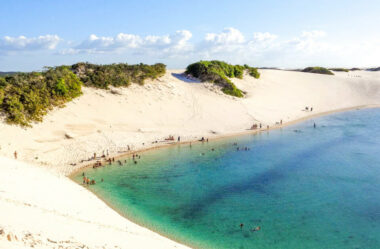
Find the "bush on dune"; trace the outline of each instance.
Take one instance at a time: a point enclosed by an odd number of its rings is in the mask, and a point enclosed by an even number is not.
[[[47,113],[48,110],[55,106],[61,105],[80,95],[81,93],[81,83],[77,76],[70,71],[67,67],[59,67],[55,68],[50,68],[41,73],[34,72],[32,73],[20,73],[0,79],[0,104],[1,108],[0,110],[4,115],[8,123],[12,123],[19,124],[23,126],[29,126],[32,121],[41,121],[43,116]]]
[[[146,79],[156,79],[159,77],[164,75],[166,71],[166,65],[159,63],[152,65],[141,64],[133,65],[129,65],[124,63],[107,65],[99,65],[87,63],[78,63],[71,66],[72,71],[81,79],[85,86],[107,89],[111,86],[129,86],[133,82],[143,85]]]
[[[348,72],[351,70],[344,68],[329,68],[329,70],[339,72]]]
[[[212,61],[200,61],[189,65],[187,68],[185,73],[190,74],[194,77],[198,78],[203,82],[209,82],[214,83],[222,87],[222,91],[226,94],[231,95],[237,97],[243,97],[244,95],[242,91],[236,87],[236,85],[228,78],[237,78],[242,79],[245,70],[247,70],[250,75],[256,78],[261,77],[256,68],[249,67],[248,65],[240,66],[242,65],[231,65],[221,61],[214,60]]]
[[[90,87],[107,89],[110,85],[115,86],[127,86],[134,82],[141,84],[147,79],[155,79],[165,74],[166,66],[160,63],[151,66],[143,64],[133,65],[124,64],[98,65],[86,63],[80,63],[70,66],[48,67],[42,72],[22,73],[18,73],[4,77],[0,77],[0,111],[4,116],[7,122],[13,124],[18,124],[22,126],[30,126],[31,122],[36,121],[42,121],[43,116],[51,109],[56,106],[60,106],[82,94],[81,88],[83,84]]]
[[[319,74],[334,75],[335,74],[326,68],[322,67],[308,67],[304,69],[303,68],[302,72],[314,73]]]

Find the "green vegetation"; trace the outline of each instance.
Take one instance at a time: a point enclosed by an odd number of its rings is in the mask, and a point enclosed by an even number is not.
[[[0,72],[0,77],[3,77],[13,75],[18,73],[16,72]]]
[[[30,126],[32,121],[42,121],[43,116],[51,109],[56,106],[60,106],[78,96],[81,95],[81,86],[83,85],[91,87],[107,89],[110,85],[115,86],[127,86],[134,82],[142,85],[146,79],[155,79],[165,74],[166,68],[164,64],[147,65],[143,64],[133,65],[123,64],[101,65],[97,65],[86,63],[79,63],[71,66],[63,66],[47,68],[43,72],[19,73],[0,77],[0,112],[8,123],[24,126]]]
[[[8,123],[12,123],[19,124],[23,126],[29,126],[31,121],[41,121],[43,116],[47,113],[48,110],[55,106],[59,106],[81,94],[81,83],[77,76],[67,67],[61,66],[62,67],[50,68],[41,73],[34,72],[30,73],[20,73],[0,79],[0,110]]]
[[[107,89],[111,85],[116,87],[123,86],[129,86],[132,82],[140,84],[144,84],[146,79],[155,79],[159,77],[164,75],[166,71],[166,65],[159,63],[152,65],[141,64],[133,65],[123,64],[99,65],[87,63],[78,63],[71,66],[72,71],[79,77],[85,86]]]
[[[351,70],[344,68],[329,68],[329,70],[339,72],[348,72]]]
[[[249,67],[248,65],[240,66],[242,65],[231,65],[221,61],[212,60],[214,61],[200,61],[189,65],[187,68],[185,73],[190,74],[204,82],[208,81],[216,84],[222,87],[222,91],[226,94],[231,95],[237,97],[243,97],[244,95],[242,91],[236,87],[234,83],[228,78],[237,78],[242,79],[245,69],[252,77],[259,78],[260,75],[256,68]]]
[[[353,67],[355,68],[351,68],[350,71],[358,71],[362,69],[359,68]]]
[[[326,68],[322,67],[308,67],[301,71],[303,72],[314,73],[320,74],[333,75],[335,74]]]

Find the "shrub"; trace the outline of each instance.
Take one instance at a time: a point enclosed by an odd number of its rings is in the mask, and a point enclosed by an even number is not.
[[[120,86],[129,86],[133,82],[143,85],[146,79],[156,79],[159,77],[164,75],[166,71],[166,65],[159,63],[153,65],[139,64],[133,65],[123,64],[125,63],[106,65],[99,65],[87,63],[78,63],[71,66],[71,70],[77,75],[86,86],[94,87],[99,88],[108,89],[110,85],[117,87]]]
[[[29,126],[32,121],[41,121],[43,116],[47,113],[47,111],[55,106],[62,104],[81,94],[81,83],[77,76],[70,71],[67,67],[58,67],[54,68],[49,68],[45,71],[41,73],[34,72],[30,73],[20,73],[8,76],[2,81],[1,85],[4,85],[1,90],[3,93],[3,98],[0,111],[4,114],[7,122],[17,124],[24,126]]]
[[[329,70],[339,72],[349,72],[350,70],[349,69],[341,68],[329,68]]]
[[[221,61],[214,60],[212,61],[201,61],[188,65],[185,73],[190,74],[204,82],[208,81],[216,84],[222,87],[222,91],[226,94],[231,95],[237,97],[243,97],[244,95],[242,91],[236,87],[234,83],[228,78],[243,78],[244,71],[248,70],[249,74],[255,78],[259,78],[260,74],[258,73],[256,68],[252,68],[247,65],[242,66],[240,65],[231,65]]]
[[[323,67],[308,67],[301,71],[303,72],[314,73],[320,74],[333,75],[334,75],[331,71]]]
[[[29,126],[32,121],[42,121],[43,116],[51,109],[55,106],[61,106],[65,103],[81,95],[81,87],[83,83],[87,86],[91,87],[107,89],[110,85],[115,86],[127,86],[134,82],[141,84],[147,79],[155,79],[165,74],[166,66],[160,63],[153,65],[140,64],[134,65],[122,64],[102,65],[98,65],[86,63],[78,63],[71,66],[47,67],[44,72],[18,73],[8,75],[4,78],[0,76],[0,110],[4,115],[8,123],[18,124],[24,126]]]

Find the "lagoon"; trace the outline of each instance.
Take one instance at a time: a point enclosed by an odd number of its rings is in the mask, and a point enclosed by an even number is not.
[[[131,158],[125,158],[126,162],[121,167],[117,164],[95,169],[90,168],[83,170],[87,176],[99,183],[88,188],[127,218],[171,238],[196,248],[212,249],[217,248],[274,248],[283,249],[306,248],[315,249],[380,248],[380,109],[368,109],[345,112],[317,118],[283,128],[253,135],[246,135],[220,139],[206,143],[178,145],[142,153],[138,163],[134,164]],[[74,178],[78,183],[82,182],[82,170]],[[261,226],[261,231],[251,231],[256,226]],[[317,128],[312,128],[315,121]],[[240,223],[245,224],[241,230]],[[241,150],[246,147],[250,150]]]

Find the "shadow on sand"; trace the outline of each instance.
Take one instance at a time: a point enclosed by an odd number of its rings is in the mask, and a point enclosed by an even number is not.
[[[187,83],[202,83],[199,80],[191,77],[186,76],[186,74],[182,73],[172,73],[172,76],[178,79]]]

